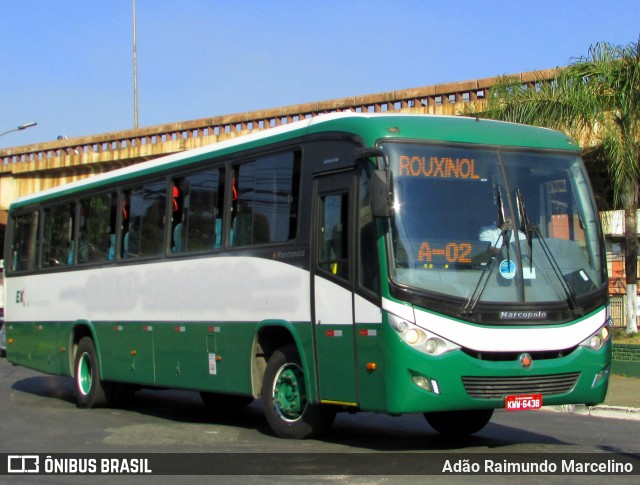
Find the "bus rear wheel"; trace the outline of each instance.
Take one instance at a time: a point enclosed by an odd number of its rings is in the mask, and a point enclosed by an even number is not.
[[[101,380],[97,355],[94,343],[90,337],[82,337],[78,344],[75,359],[74,373],[76,400],[77,407],[86,408],[103,407],[107,405],[107,393]]]
[[[335,417],[335,409],[317,404],[313,404],[308,401],[304,374],[296,347],[292,345],[286,345],[275,351],[268,360],[262,387],[262,395],[264,411],[268,422],[273,431],[278,435],[285,438],[300,439],[319,435],[330,427]]]
[[[482,409],[478,410],[451,411],[423,413],[427,421],[436,431],[447,437],[458,438],[467,436],[477,432],[486,426],[492,417],[494,409]]]

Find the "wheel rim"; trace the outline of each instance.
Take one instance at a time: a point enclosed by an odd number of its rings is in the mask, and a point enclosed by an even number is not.
[[[302,369],[296,364],[287,363],[278,370],[274,379],[273,400],[276,410],[282,419],[289,421],[295,421],[301,417],[306,407],[306,393],[304,381],[304,375]]]
[[[77,371],[77,378],[78,386],[80,391],[83,395],[87,395],[90,391],[92,384],[93,379],[91,362],[89,354],[83,353],[79,360]]]

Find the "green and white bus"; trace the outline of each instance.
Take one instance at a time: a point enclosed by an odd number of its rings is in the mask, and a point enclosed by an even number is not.
[[[470,118],[388,114],[344,113],[311,118],[207,147],[146,162],[15,200],[10,206],[5,249],[8,359],[15,364],[74,379],[79,408],[123,404],[142,386],[199,390],[205,403],[220,410],[245,405],[261,397],[267,420],[276,435],[300,439],[327,430],[339,410],[424,414],[430,425],[443,434],[469,434],[488,424],[494,409],[537,409],[544,405],[603,402],[608,385],[611,349],[606,267],[602,234],[589,183],[576,144],[560,133],[540,128]]]

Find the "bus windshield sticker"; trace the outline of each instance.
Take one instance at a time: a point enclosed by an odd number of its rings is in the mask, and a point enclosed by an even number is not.
[[[503,260],[500,264],[499,269],[501,276],[506,279],[510,280],[514,278],[516,274],[516,265],[513,261],[509,260]]]

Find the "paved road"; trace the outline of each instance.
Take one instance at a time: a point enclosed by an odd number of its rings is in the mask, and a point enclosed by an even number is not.
[[[72,380],[66,378],[49,376],[11,365],[0,358],[0,415],[2,419],[0,453],[139,453],[277,453],[264,461],[264,473],[274,473],[269,460],[284,453],[307,453],[317,457],[319,453],[333,453],[327,459],[343,457],[348,453],[386,453],[374,455],[377,461],[392,458],[387,453],[423,453],[427,452],[501,455],[505,453],[591,453],[612,452],[620,455],[640,454],[640,422],[552,412],[496,412],[492,421],[482,432],[463,441],[447,442],[429,427],[421,415],[392,416],[361,413],[356,415],[340,414],[328,435],[321,440],[290,441],[274,437],[267,425],[258,402],[230,416],[214,416],[205,408],[196,392],[140,390],[133,406],[128,409],[78,409],[75,405]],[[406,479],[370,477],[352,477],[345,480],[352,483],[406,483]],[[254,477],[251,482],[276,483],[274,476]],[[326,468],[314,469],[313,459],[304,473],[326,472]],[[166,477],[153,477],[153,484],[174,483]],[[322,483],[346,478],[333,475],[316,480]],[[543,477],[548,481],[567,483],[567,477]],[[288,477],[287,481],[307,483],[309,477]],[[69,483],[69,478],[55,480],[42,483]],[[118,483],[119,477],[94,477],[108,479],[110,483]],[[498,477],[489,477],[485,483],[499,483]],[[440,479],[466,479],[470,477],[432,477]],[[577,482],[585,483],[584,477],[574,477]],[[237,484],[247,482],[238,478]],[[625,480],[633,477],[616,477]]]

